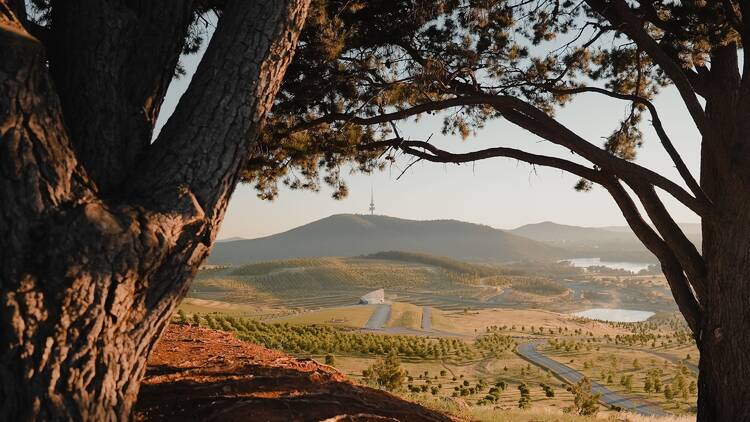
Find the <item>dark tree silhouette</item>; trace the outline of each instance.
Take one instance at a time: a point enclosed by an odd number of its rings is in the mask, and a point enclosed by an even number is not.
[[[414,162],[465,163],[499,156],[566,171],[582,178],[575,188],[585,191],[597,185],[609,192],[638,238],[658,259],[678,306],[690,327],[701,352],[698,413],[701,420],[750,420],[750,388],[742,381],[750,377],[750,305],[750,159],[750,53],[741,47],[749,36],[750,2],[742,0],[708,1],[600,0],[502,0],[374,1],[318,0],[304,31],[261,144],[248,158],[243,178],[256,185],[262,197],[274,197],[279,180],[294,188],[318,189],[322,179],[335,188],[335,197],[347,194],[340,170],[345,162],[354,162],[360,171],[371,172],[397,159],[397,153],[407,153]],[[437,147],[427,139],[414,139],[400,134],[398,121],[438,113],[444,117],[444,132],[468,137],[488,120],[501,118],[573,153],[566,156],[546,156],[501,146],[465,153],[453,153]],[[555,110],[581,95],[598,96],[607,101],[621,101],[629,111],[599,147],[555,119]],[[702,140],[700,176],[692,176],[663,126],[653,100],[665,86],[674,86]],[[682,180],[675,181],[633,162],[642,140],[641,125],[647,117]],[[702,219],[702,252],[688,240],[663,203],[663,196],[672,196]]]
[[[28,11],[25,0],[0,0],[0,420],[130,420],[146,359],[211,246],[248,151],[255,145],[289,62],[307,12],[309,0],[145,1],[32,1]],[[201,36],[195,25],[213,8],[219,14],[217,28],[188,89],[158,137],[152,143],[152,132],[169,82],[180,69],[178,62],[182,50],[193,51]]]

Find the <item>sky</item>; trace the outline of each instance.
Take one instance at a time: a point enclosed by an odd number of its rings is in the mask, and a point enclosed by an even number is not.
[[[331,199],[331,190],[324,186],[320,192],[292,190],[281,187],[279,196],[273,201],[260,200],[252,186],[241,184],[235,190],[218,236],[220,240],[233,237],[254,238],[275,234],[334,214],[345,213],[367,213],[372,189],[377,214],[416,220],[452,219],[488,225],[499,229],[510,229],[526,224],[545,221],[590,227],[625,225],[625,220],[609,195],[596,185],[591,192],[576,192],[573,187],[579,178],[558,170],[536,167],[507,158],[495,158],[458,166],[419,162],[396,180],[410,160],[405,156],[396,166],[368,175],[356,174],[348,176],[349,196],[342,200]],[[497,146],[515,147],[534,153],[571,158],[570,152],[502,120],[491,121],[476,135],[462,141],[459,136],[443,136],[440,132],[442,122],[439,115],[399,124],[401,136],[424,140],[432,134],[431,143],[456,153]],[[626,103],[595,94],[580,94],[573,103],[558,111],[557,119],[593,144],[600,145],[626,112]],[[667,88],[656,98],[655,104],[668,134],[696,178],[700,160],[700,136],[674,88]],[[639,151],[636,162],[678,182],[680,178],[647,119],[644,125],[644,145]],[[171,113],[188,85],[200,59],[199,54],[182,58],[188,74],[172,82],[165,100],[157,127],[157,132]],[[667,195],[661,195],[676,221],[683,223],[697,223],[700,218]]]

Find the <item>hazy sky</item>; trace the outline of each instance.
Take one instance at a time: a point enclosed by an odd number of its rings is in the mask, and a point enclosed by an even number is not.
[[[537,167],[505,158],[496,158],[459,166],[421,162],[413,166],[400,180],[395,180],[410,159],[405,156],[396,167],[370,175],[354,175],[346,177],[351,193],[343,200],[333,200],[326,186],[319,192],[280,190],[279,198],[271,202],[259,200],[252,186],[240,184],[234,193],[219,235],[219,239],[237,236],[251,238],[277,233],[337,213],[367,213],[370,200],[370,188],[374,189],[376,213],[411,219],[453,219],[484,224],[499,228],[512,228],[529,223],[552,221],[565,224],[589,226],[624,225],[624,219],[613,201],[603,189],[596,187],[590,192],[583,193],[573,190],[577,177],[557,170]],[[571,153],[502,120],[493,121],[476,136],[463,141],[457,136],[440,135],[441,120],[438,116],[399,124],[402,136],[425,140],[431,134],[433,144],[455,152],[498,146],[522,148],[531,152],[571,158]],[[594,94],[581,94],[573,103],[559,111],[557,119],[591,142],[600,145],[626,111],[626,103]],[[667,89],[657,98],[656,105],[667,131],[689,167],[697,177],[700,138],[675,90]],[[678,182],[677,173],[648,121],[644,124],[645,142],[636,161]],[[172,83],[162,108],[160,127],[165,117],[171,114],[197,65],[199,55],[183,59],[188,75]],[[662,196],[678,222],[698,222],[696,215],[670,198]]]

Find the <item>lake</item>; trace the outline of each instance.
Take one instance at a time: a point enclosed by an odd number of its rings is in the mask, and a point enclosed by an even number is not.
[[[584,311],[573,313],[573,315],[586,318],[614,322],[637,322],[644,321],[654,315],[654,312],[646,311],[622,309],[592,308]]]
[[[622,269],[636,273],[649,267],[653,263],[618,261],[604,261],[599,258],[572,258],[563,260],[570,262],[572,266],[577,267],[602,266],[614,269]]]

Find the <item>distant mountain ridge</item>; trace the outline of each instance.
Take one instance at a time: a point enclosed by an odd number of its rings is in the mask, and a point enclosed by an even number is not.
[[[630,226],[586,227],[567,225],[546,221],[545,222],[523,225],[508,232],[534,240],[546,242],[636,242],[638,241]],[[678,225],[683,231],[688,238],[694,241],[700,241],[701,227],[699,223],[680,223]]]
[[[637,240],[631,230],[616,230],[604,228],[585,227],[565,225],[547,221],[545,222],[524,225],[509,231],[510,233],[528,238],[533,240],[547,242],[598,242],[621,241],[633,241]]]
[[[278,234],[255,239],[217,242],[208,260],[212,264],[242,264],[261,261],[305,257],[339,256],[348,257],[392,250],[419,252],[470,260],[505,262],[509,261],[558,259],[567,256],[562,249],[484,225],[451,220],[420,221],[377,215],[336,214]]]

